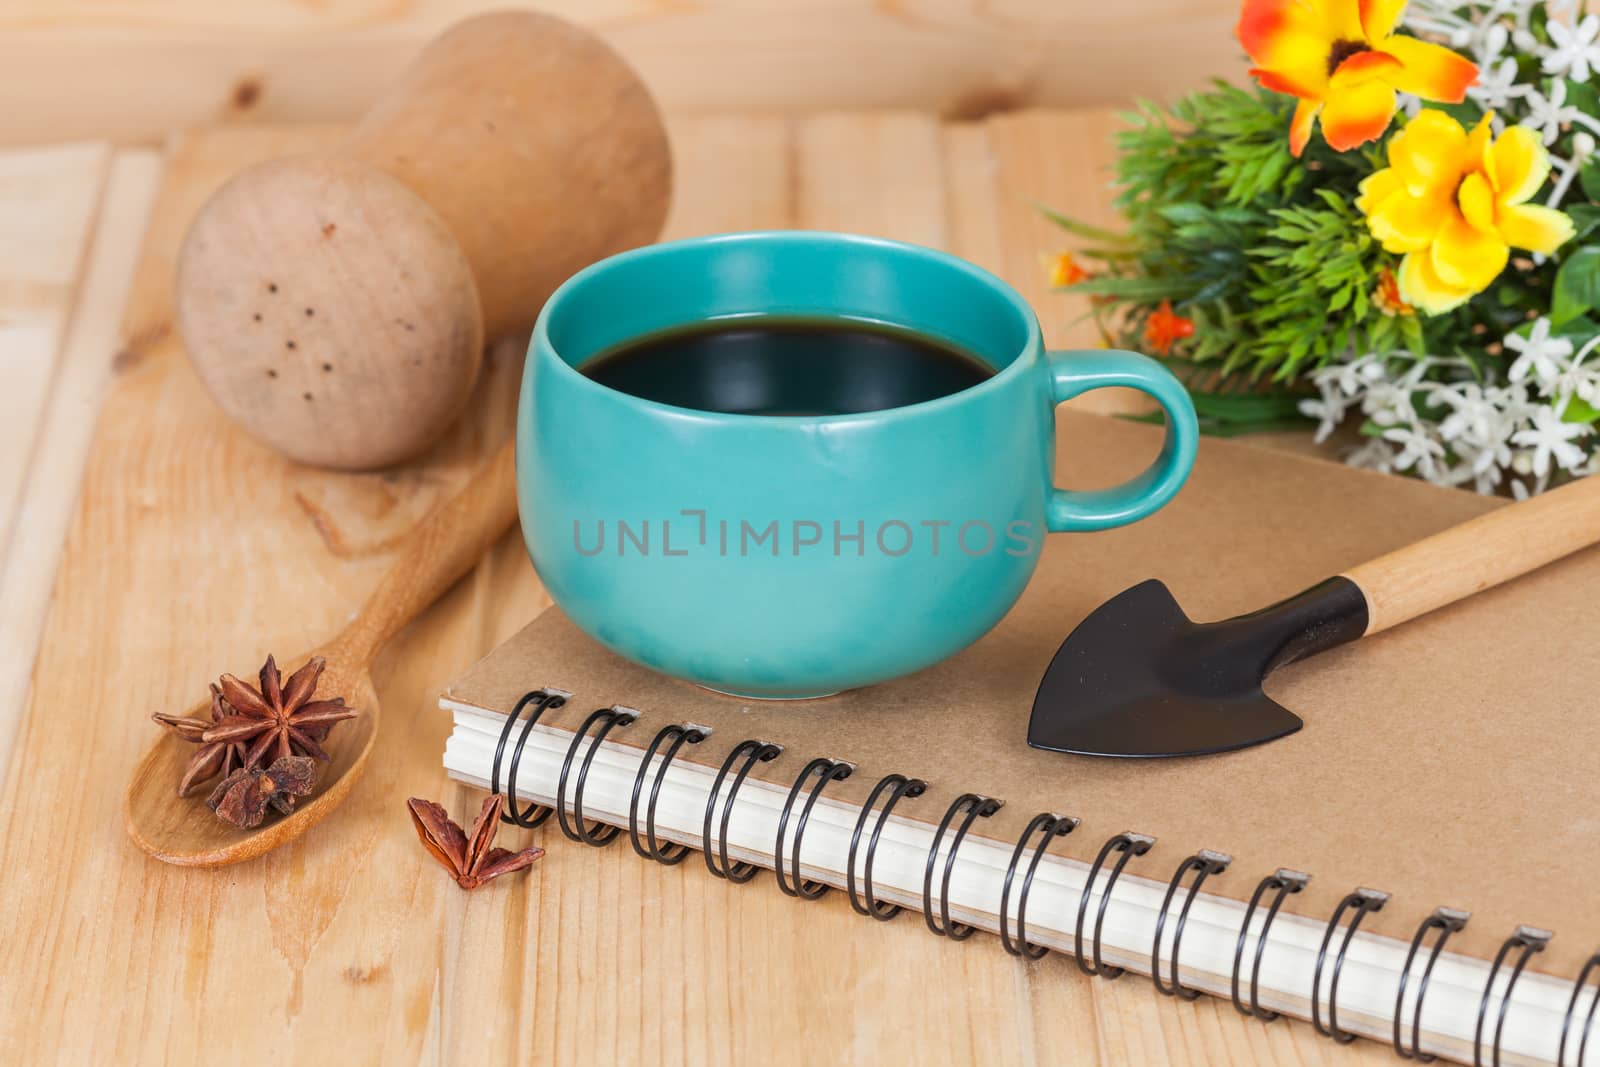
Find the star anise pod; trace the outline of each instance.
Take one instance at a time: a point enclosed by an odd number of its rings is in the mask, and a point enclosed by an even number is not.
[[[306,755],[325,761],[332,759],[320,745],[334,723],[357,716],[357,710],[346,706],[342,699],[310,701],[326,663],[322,657],[313,657],[283,684],[273,657],[269,655],[259,674],[260,691],[226,673],[219,679],[223,697],[235,712],[202,734],[206,742],[237,742],[249,744],[244,756],[244,767],[258,767],[265,761],[295,755]]]
[[[472,890],[501,875],[528,867],[544,853],[541,848],[533,847],[514,853],[506,849],[491,847],[499,826],[503,797],[494,793],[484,803],[469,835],[450,819],[442,805],[422,798],[409,798],[408,805],[418,835],[424,847],[447,869],[462,888]]]
[[[285,756],[277,759],[266,769],[242,768],[231,773],[218,784],[205,803],[219,818],[241,828],[252,828],[262,823],[268,804],[285,816],[293,811],[295,798],[309,795],[315,786],[315,762],[309,756]]]
[[[243,741],[206,741],[203,735],[233,712],[216,685],[211,684],[210,722],[204,719],[174,716],[158,713],[152,715],[153,721],[168,728],[181,739],[199,746],[191,758],[177,789],[177,797],[186,797],[194,786],[221,774],[225,776],[244,764],[246,745]]]

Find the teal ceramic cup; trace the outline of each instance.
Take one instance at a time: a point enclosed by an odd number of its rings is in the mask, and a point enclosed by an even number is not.
[[[1045,352],[1036,316],[1013,288],[973,264],[930,249],[867,237],[811,232],[759,232],[701,238],[649,246],[600,261],[572,277],[549,299],[535,327],[523,378],[517,426],[517,481],[521,523],[530,556],[549,595],[580,628],[614,651],[649,668],[725,693],[758,698],[806,698],[878,683],[936,663],[975,641],[1000,619],[1023,592],[1048,534],[1110,528],[1146,517],[1174,497],[1192,466],[1198,438],[1194,409],[1179,381],[1149,357],[1120,351]],[[913,405],[858,414],[795,417],[715,413],[670,406],[615,391],[579,373],[585,362],[632,339],[707,320],[764,316],[843,318],[906,327],[979,356],[997,373],[965,390]],[[1130,386],[1151,395],[1167,413],[1165,445],[1148,470],[1123,485],[1094,492],[1054,488],[1054,406],[1089,390]]]

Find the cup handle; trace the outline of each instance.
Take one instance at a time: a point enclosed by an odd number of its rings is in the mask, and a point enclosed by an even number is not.
[[[1047,527],[1050,532],[1091,531],[1124,525],[1142,519],[1162,507],[1176,494],[1192,469],[1198,442],[1198,423],[1193,403],[1181,382],[1157,361],[1136,353],[1114,349],[1047,353],[1047,364],[1054,406],[1094,389],[1117,386],[1134,388],[1154,398],[1166,414],[1166,435],[1159,455],[1141,474],[1117,486],[1090,492],[1053,488],[1047,506]]]

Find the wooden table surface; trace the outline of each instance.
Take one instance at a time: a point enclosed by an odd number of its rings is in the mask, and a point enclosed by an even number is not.
[[[383,571],[392,541],[509,432],[520,356],[516,342],[496,348],[472,416],[419,465],[382,474],[344,475],[294,467],[240,436],[204,396],[172,326],[172,260],[188,220],[210,190],[251,159],[328,142],[335,128],[251,128],[200,130],[173,139],[165,153],[87,145],[0,154],[0,796],[0,1046],[8,1063],[471,1062],[1304,1063],[1387,1062],[1382,1046],[1335,1047],[1301,1023],[1244,1021],[1226,1002],[1163,999],[1145,979],[1088,980],[1064,957],[1023,965],[986,935],[960,945],[930,937],[913,918],[885,924],[857,919],[839,893],[808,905],[781,896],[769,878],[731,887],[692,863],[670,868],[640,861],[625,847],[591,850],[546,829],[530,835],[550,850],[532,873],[465,895],[418,848],[402,802],[410,794],[437,797],[461,817],[478,797],[444,779],[439,760],[448,720],[434,705],[440,687],[548,603],[513,536],[395,643],[375,671],[385,719],[371,768],[344,809],[293,845],[250,864],[208,872],[150,861],[124,838],[118,806],[130,770],[155,733],[148,713],[188,706],[220,670],[251,671],[269,650],[288,657],[333,632]],[[697,116],[674,123],[679,182],[669,235],[787,226],[857,230],[942,246],[1000,272],[1035,303],[1053,345],[1094,342],[1080,301],[1048,292],[1038,259],[1063,243],[1031,207],[1033,200],[1107,219],[1108,113],[1023,112],[957,125],[910,113],[831,114],[799,119]]]

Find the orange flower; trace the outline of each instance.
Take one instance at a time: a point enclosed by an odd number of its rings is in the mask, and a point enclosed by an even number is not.
[[[1192,320],[1174,313],[1170,300],[1163,300],[1157,309],[1149,315],[1145,323],[1144,338],[1152,350],[1161,355],[1168,355],[1175,341],[1192,337],[1196,326]]]
[[[1076,263],[1071,254],[1064,252],[1051,259],[1047,259],[1046,263],[1049,273],[1049,282],[1052,287],[1063,287],[1070,286],[1089,279],[1091,274]]]
[[[1380,137],[1396,112],[1396,90],[1434,101],[1459,103],[1478,76],[1477,66],[1444,46],[1393,34],[1407,0],[1245,0],[1235,34],[1256,66],[1250,72],[1264,88],[1299,98],[1290,131],[1290,152],[1299,157],[1320,114],[1326,143],[1341,152]]]
[[[1373,304],[1384,314],[1391,317],[1398,315],[1414,315],[1415,309],[1402,297],[1398,280],[1393,271],[1386,267],[1380,270],[1378,282],[1371,297]]]

